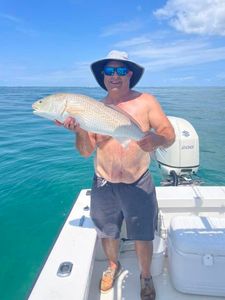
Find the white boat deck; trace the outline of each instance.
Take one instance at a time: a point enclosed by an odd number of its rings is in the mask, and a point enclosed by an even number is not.
[[[102,255],[96,233],[89,215],[90,200],[90,196],[87,190],[82,190],[64,225],[58,238],[27,300],[136,300],[140,299],[139,272],[135,252],[131,250],[120,254],[120,261],[123,268],[123,272],[117,280],[114,289],[106,294],[99,294],[99,281],[104,270],[107,264]],[[175,215],[211,215],[225,218],[225,186],[210,187],[194,186],[180,187],[157,187],[157,194],[160,211],[160,225],[161,229],[160,233],[162,237],[166,238],[167,231],[171,218]],[[171,283],[169,273],[167,267],[167,258],[165,258],[165,263],[162,274],[153,277],[154,282],[157,294],[157,300],[217,300],[225,299],[225,297],[200,296],[191,294],[184,294],[176,291]],[[67,277],[62,277],[56,276],[60,263],[68,261],[73,262],[73,268],[71,274]],[[124,229],[122,232],[122,238],[126,237]]]
[[[106,262],[95,261],[93,273],[94,275],[90,287],[88,300],[140,300],[139,292],[140,294],[139,271],[136,257],[134,252],[130,252],[129,254],[125,253],[120,257],[120,261],[122,265],[124,270],[118,279],[116,280],[114,288],[106,294],[100,294],[99,289],[99,281],[106,266]],[[166,259],[163,271],[161,275],[153,277],[153,281],[155,286],[157,296],[156,299],[159,300],[208,300],[225,299],[225,297],[214,297],[180,293],[173,287],[169,277],[167,265]]]

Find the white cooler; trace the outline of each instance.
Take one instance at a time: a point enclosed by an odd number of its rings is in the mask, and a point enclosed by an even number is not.
[[[169,269],[173,285],[178,291],[186,293],[205,295],[221,296],[225,296],[225,218],[190,216],[176,216],[171,221],[171,222],[168,234],[168,247]]]

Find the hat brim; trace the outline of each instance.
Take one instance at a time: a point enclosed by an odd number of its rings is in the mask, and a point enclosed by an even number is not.
[[[104,82],[104,75],[102,72],[105,65],[110,61],[120,61],[125,64],[128,68],[130,70],[134,73],[133,74],[130,80],[130,88],[133,88],[138,82],[142,76],[144,72],[144,68],[141,66],[135,63],[128,60],[116,59],[110,58],[112,59],[106,58],[108,59],[103,59],[95,62],[91,64],[91,69],[93,73],[95,78],[98,83],[103,89],[107,90],[105,85]]]

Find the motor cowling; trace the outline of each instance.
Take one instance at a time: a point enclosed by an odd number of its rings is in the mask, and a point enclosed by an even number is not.
[[[155,157],[157,161],[163,176],[167,176],[176,173],[176,175],[181,176],[187,174],[196,174],[198,170],[199,166],[199,140],[198,135],[193,126],[186,120],[181,118],[169,116],[168,118],[170,121],[175,131],[176,137],[175,141],[170,147],[166,148],[158,148],[155,152]]]

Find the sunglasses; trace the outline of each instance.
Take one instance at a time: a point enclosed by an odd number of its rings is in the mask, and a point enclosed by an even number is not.
[[[104,67],[103,71],[104,75],[109,76],[113,76],[115,73],[116,72],[118,76],[125,76],[127,75],[129,71],[127,67],[113,67],[108,66]]]

